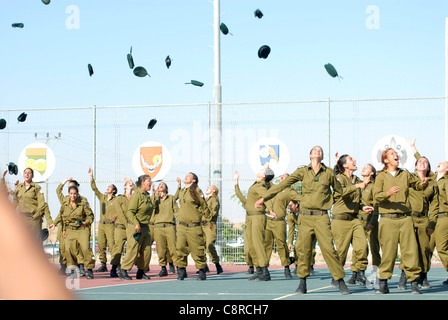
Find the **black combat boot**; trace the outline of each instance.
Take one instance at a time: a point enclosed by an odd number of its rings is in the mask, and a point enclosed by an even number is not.
[[[169,263],[169,273],[176,273],[175,267],[173,263]]]
[[[184,280],[184,278],[187,278],[186,268],[179,268],[177,269],[178,275],[177,280]]]
[[[107,268],[106,263],[102,262],[101,261],[101,266],[94,272],[107,272]]]
[[[307,292],[306,278],[300,278],[300,282],[298,287],[295,292],[297,294],[306,294]]]
[[[150,277],[146,275],[144,271],[142,269],[138,269],[136,275],[136,279],[143,280],[150,280]]]
[[[85,269],[83,264],[79,264],[78,267],[79,269],[80,277],[82,277],[86,276]]]
[[[246,274],[254,274],[254,267],[252,266],[250,266],[247,271]]]
[[[219,263],[215,264],[216,268],[217,275],[218,274],[219,274],[223,273],[223,269],[221,265]]]
[[[420,292],[418,285],[418,280],[415,280],[411,282],[411,291],[413,295],[420,294],[421,294],[421,290]]]
[[[389,292],[388,283],[387,285],[387,280],[379,279],[379,288],[375,290],[375,294],[388,294]]]
[[[203,269],[199,269],[199,271],[198,275],[197,280],[206,280],[206,270],[204,267]]]
[[[119,277],[118,276],[117,269],[118,266],[116,265],[112,265],[112,267],[110,273],[110,277],[115,278]]]
[[[427,273],[423,273],[423,271],[420,275],[419,283],[422,287],[422,289],[430,289],[431,287],[428,281],[427,277]]]
[[[284,274],[286,279],[292,279],[292,277],[289,266],[285,266],[284,269]]]
[[[400,278],[398,284],[398,289],[403,290],[405,290],[407,286],[406,287],[406,283],[407,281],[405,272],[402,270]]]
[[[341,294],[346,295],[350,294],[350,291],[346,285],[344,279],[340,279],[338,280],[337,281],[339,290]]]
[[[132,280],[132,279],[128,274],[126,270],[121,269],[119,273],[119,278],[122,280]]]
[[[357,278],[355,283],[357,284],[355,285],[362,285],[362,286],[366,285],[366,283],[367,279],[365,275],[365,271],[363,270],[358,270]]]
[[[262,267],[261,270],[261,275],[256,279],[254,280],[259,281],[270,281],[271,279],[270,274],[268,268],[269,267]]]
[[[94,277],[92,269],[88,269],[86,273],[86,279],[94,279]]]
[[[255,280],[259,278],[261,276],[262,272],[262,268],[260,267],[256,267],[256,269],[253,275],[254,276],[249,277],[248,280]]]
[[[163,277],[168,276],[168,274],[166,266],[162,266],[160,271],[158,275],[158,277]]]
[[[350,285],[354,285],[356,284],[356,280],[358,276],[358,272],[354,271],[352,274],[351,278],[347,281],[347,284]]]

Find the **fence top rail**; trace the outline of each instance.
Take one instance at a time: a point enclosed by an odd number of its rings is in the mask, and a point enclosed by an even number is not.
[[[48,107],[26,108],[20,108],[21,111],[45,111],[68,110],[80,110],[124,108],[152,108],[187,107],[195,107],[217,105],[237,105],[241,106],[246,105],[256,105],[279,104],[293,104],[316,103],[352,102],[388,101],[427,100],[442,100],[447,97],[400,97],[398,98],[370,98],[348,99],[335,99],[327,98],[329,99],[309,100],[285,101],[275,101],[253,102],[214,102],[200,103],[178,104],[168,104],[146,105],[132,105],[110,106],[96,106],[98,105],[90,106],[68,107]],[[6,109],[0,109],[0,112],[8,112],[17,111],[17,108],[14,109],[8,108]]]

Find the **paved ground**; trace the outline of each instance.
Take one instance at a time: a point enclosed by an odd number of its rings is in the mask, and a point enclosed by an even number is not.
[[[285,279],[282,266],[271,266],[270,271],[272,280],[267,282],[247,281],[246,266],[223,266],[224,274],[216,275],[214,266],[210,266],[211,272],[207,274],[207,281],[196,281],[196,270],[192,265],[188,269],[188,278],[182,281],[176,280],[175,273],[161,279],[156,276],[160,270],[158,266],[151,266],[151,270],[147,273],[152,280],[135,280],[135,270],[131,270],[132,281],[124,281],[110,278],[108,273],[95,273],[95,279],[89,280],[83,278],[72,280],[66,280],[67,286],[72,286],[78,298],[84,300],[161,300],[200,301],[209,300],[220,301],[275,300],[279,301],[298,300],[435,300],[448,300],[448,286],[441,283],[448,278],[448,274],[442,266],[434,265],[428,274],[428,278],[432,288],[422,291],[422,295],[412,295],[409,289],[404,291],[398,290],[397,286],[400,270],[395,266],[394,275],[389,281],[390,295],[375,295],[373,285],[363,286],[349,286],[351,294],[346,296],[340,295],[338,289],[330,287],[331,277],[328,269],[325,265],[315,267],[315,274],[307,279],[308,293],[304,295],[298,295],[294,293],[299,283],[298,278],[295,274],[292,279]],[[374,276],[372,268],[368,268],[366,274],[373,282]],[[346,268],[346,281],[352,273]]]

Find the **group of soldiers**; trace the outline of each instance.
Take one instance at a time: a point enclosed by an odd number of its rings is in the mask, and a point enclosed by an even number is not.
[[[381,158],[384,168],[379,172],[369,163],[361,171],[361,179],[354,174],[357,169],[356,160],[347,154],[335,154],[336,166],[332,169],[323,164],[323,150],[319,145],[310,150],[310,165],[298,167],[292,174],[281,175],[279,184],[272,184],[274,174],[267,164],[257,174],[257,179],[250,187],[246,197],[242,194],[238,184],[239,172],[234,173],[235,191],[246,211],[245,250],[246,263],[257,270],[249,280],[270,281],[269,265],[272,237],[276,241],[281,262],[285,269],[285,278],[291,278],[289,266],[295,260],[296,272],[300,280],[296,294],[307,294],[307,279],[314,271],[315,246],[317,242],[332,276],[331,286],[338,288],[341,294],[351,294],[347,285],[366,285],[367,279],[365,273],[368,263],[368,254],[371,253],[373,270],[377,273],[376,294],[389,294],[388,281],[392,276],[399,248],[401,276],[398,285],[399,289],[405,290],[409,281],[412,294],[421,294],[421,289],[430,289],[427,275],[431,265],[432,254],[436,248],[444,267],[448,272],[448,218],[448,176],[448,161],[440,162],[435,173],[431,171],[428,159],[421,156],[415,147],[415,141],[408,140],[415,153],[416,162],[413,174],[399,167],[399,157],[393,148],[385,149]],[[352,246],[351,276],[346,284],[344,267],[350,246]],[[301,191],[296,191],[292,186],[300,181]],[[289,226],[289,233],[286,237],[286,222]],[[295,259],[289,260],[291,254]]]
[[[362,180],[353,173],[357,170],[356,160],[348,154],[335,155],[336,164],[333,170],[322,163],[324,150],[318,145],[309,152],[309,165],[299,167],[291,174],[282,174],[279,184],[273,184],[274,172],[266,164],[256,175],[256,179],[244,197],[238,185],[239,173],[234,172],[235,192],[246,211],[244,251],[250,280],[263,281],[271,280],[268,268],[275,239],[286,279],[292,278],[289,266],[294,262],[299,280],[297,294],[307,294],[307,279],[313,272],[316,242],[332,275],[332,286],[338,288],[341,294],[350,294],[347,284],[365,285],[369,251],[378,281],[377,294],[389,294],[388,281],[392,276],[399,247],[401,256],[400,263],[401,275],[398,288],[405,290],[409,281],[412,294],[421,294],[420,288],[430,288],[427,276],[431,266],[431,257],[436,247],[444,267],[448,272],[448,161],[441,162],[433,173],[427,158],[420,156],[413,141],[409,140],[417,159],[413,173],[400,168],[398,154],[391,147],[384,151],[381,158],[384,168],[378,172],[368,163],[361,171]],[[109,185],[105,193],[99,192],[92,172],[89,168],[91,187],[100,201],[100,216],[98,228],[98,243],[100,266],[97,272],[107,272],[107,246],[111,254],[110,276],[126,280],[132,279],[127,272],[137,265],[136,279],[150,279],[147,275],[151,254],[151,245],[155,240],[161,272],[157,276],[162,277],[177,269],[177,278],[182,281],[186,276],[187,257],[191,255],[198,270],[198,280],[205,280],[208,271],[206,251],[216,267],[217,275],[223,272],[215,246],[217,234],[217,219],[220,208],[217,186],[209,186],[204,195],[198,187],[199,179],[193,172],[187,173],[183,182],[177,177],[178,186],[175,195],[169,195],[167,183],[161,182],[156,188],[148,175],[141,175],[135,183],[127,178],[123,193],[119,195],[116,185]],[[78,269],[91,280],[95,265],[90,240],[94,215],[87,200],[79,194],[79,184],[71,178],[66,179],[56,188],[61,207],[58,217],[53,222],[39,186],[32,181],[33,171],[28,167],[23,174],[24,182],[15,184],[15,191],[7,188],[4,180],[7,171],[3,172],[1,185],[8,191],[21,214],[38,236],[41,231],[44,214],[51,229],[58,225],[62,269],[68,274]],[[344,267],[350,246],[352,246],[351,277],[346,284]],[[63,195],[63,186],[68,183],[68,195]],[[291,186],[300,181],[301,192]]]
[[[93,171],[89,169],[91,187],[100,202],[100,216],[97,233],[100,266],[95,272],[107,272],[107,247],[111,256],[110,262],[111,266],[110,276],[126,280],[132,279],[127,272],[135,265],[138,269],[136,279],[151,279],[145,273],[149,268],[153,243],[155,240],[160,268],[158,277],[168,276],[168,269],[173,274],[177,266],[178,279],[183,280],[186,276],[187,256],[191,254],[199,271],[198,279],[205,280],[208,270],[206,251],[215,265],[218,274],[223,272],[215,245],[217,234],[217,221],[220,204],[218,195],[219,191],[216,186],[209,186],[204,196],[197,186],[198,178],[194,173],[188,173],[184,179],[185,187],[181,188],[182,181],[177,177],[178,188],[174,196],[168,194],[168,186],[162,181],[156,188],[148,175],[141,175],[135,185],[131,179],[125,178],[124,194],[119,194],[116,185],[110,184],[104,193],[98,190],[94,178]],[[79,183],[71,177],[63,180],[56,190],[61,206],[58,216],[53,220],[39,185],[32,181],[35,172],[30,168],[26,168],[23,173],[24,183],[15,183],[15,191],[6,186],[5,177],[8,171],[2,173],[1,183],[2,189],[8,192],[19,213],[31,228],[37,239],[41,242],[42,224],[44,215],[50,230],[57,228],[60,247],[60,256],[61,270],[64,274],[71,275],[77,271],[88,279],[94,278],[95,259],[92,252],[91,229],[95,217],[87,199],[79,194]],[[63,188],[68,182],[68,195],[63,195]]]

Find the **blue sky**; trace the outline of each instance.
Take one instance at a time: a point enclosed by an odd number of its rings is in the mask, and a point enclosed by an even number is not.
[[[224,161],[234,160],[223,168],[223,178],[230,179],[234,170],[239,170],[248,180],[242,183],[242,189],[248,188],[254,175],[243,154],[256,140],[269,135],[277,136],[288,144],[291,156],[288,172],[308,162],[308,151],[315,145],[323,145],[327,162],[334,152],[349,153],[357,159],[359,168],[371,160],[372,146],[382,137],[393,134],[417,139],[417,147],[430,158],[434,169],[443,158],[443,147],[435,146],[434,137],[443,137],[443,102],[333,103],[331,151],[327,150],[326,99],[352,99],[418,97],[441,97],[445,95],[445,19],[448,15],[448,2],[444,0],[426,2],[415,0],[280,1],[266,0],[221,0],[221,19],[233,35],[221,36],[221,69],[222,99],[224,103],[323,100],[317,104],[227,106],[223,107],[224,134],[241,128],[245,138],[224,136]],[[96,106],[202,104],[213,101],[213,3],[206,0],[181,0],[163,1],[141,0],[54,0],[47,6],[39,0],[0,0],[0,117],[8,119],[7,129],[1,132],[5,137],[0,159],[5,163],[16,160],[23,147],[34,141],[34,132],[56,134],[62,131],[62,139],[54,145],[57,167],[51,179],[58,182],[70,175],[87,180],[87,170],[92,164],[92,110],[46,111],[31,112],[26,124],[17,125],[15,118],[22,109]],[[207,107],[114,110],[98,110],[98,179],[117,179],[134,174],[129,163],[133,150],[148,140],[163,141],[177,157],[167,178],[173,181],[191,170],[200,174],[201,188],[206,189],[204,180],[208,173],[207,152]],[[139,78],[133,75],[125,59],[132,45],[135,66],[144,66],[152,77]],[[344,79],[334,79],[323,69],[326,63],[332,63]],[[261,45],[270,45],[271,53],[267,59],[258,59],[257,52]],[[152,117],[159,119],[156,128],[149,132],[145,126]],[[228,199],[233,193],[233,183],[227,183],[222,197]],[[203,87],[186,85],[192,79],[206,83]],[[173,61],[171,68],[167,70],[164,60],[169,54]],[[254,12],[258,7],[264,14],[262,19],[255,18]],[[96,72],[89,78],[87,66],[90,62]],[[12,28],[11,23],[24,23],[24,29]],[[84,184],[82,192],[88,195],[90,187]],[[186,148],[183,140],[187,135],[189,140]],[[245,213],[236,213],[241,220]],[[375,28],[368,27],[373,20]]]
[[[2,43],[0,71],[1,108],[109,105],[144,105],[205,102],[213,101],[213,4],[207,0],[173,1],[153,1],[141,0],[119,1],[60,1],[54,0],[47,7],[39,0],[1,0],[0,5],[0,20],[2,24]],[[232,34],[221,38],[223,102],[255,101],[283,101],[317,99],[440,96],[444,96],[444,32],[448,3],[441,0],[431,1],[431,5],[420,1],[306,1],[230,0],[221,2],[221,21],[225,23]],[[151,77],[141,79],[134,76],[127,65],[126,56],[132,46],[136,65],[147,67]],[[365,13],[370,5],[375,6],[379,18],[378,29],[367,29],[366,22],[373,13]],[[79,29],[70,29],[66,24],[74,15],[73,11],[65,12],[74,5],[79,11]],[[322,66],[327,63],[332,63],[344,79],[339,81],[330,77]],[[258,48],[266,43],[272,50],[267,60],[257,58]],[[185,85],[192,78],[206,83],[202,88]],[[169,70],[163,65],[166,55],[172,56],[173,64]],[[87,63],[93,64],[95,75],[90,78],[87,71]],[[258,8],[265,14],[262,19],[255,18],[253,12]],[[24,29],[10,28],[13,22],[25,23]]]

